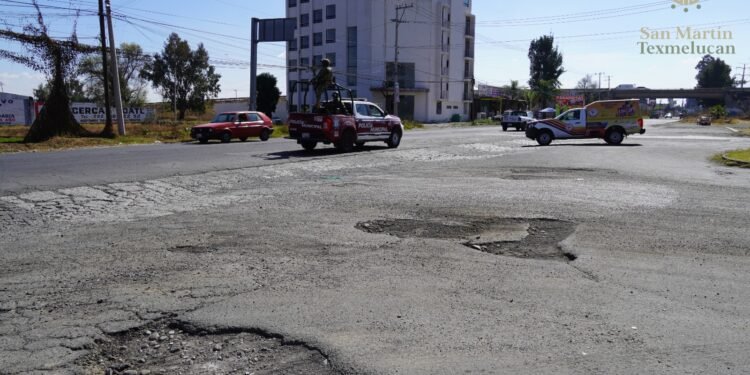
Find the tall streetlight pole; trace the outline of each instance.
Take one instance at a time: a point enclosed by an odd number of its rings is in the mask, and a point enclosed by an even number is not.
[[[414,7],[414,4],[404,5],[396,6],[396,17],[391,21],[395,23],[395,42],[394,65],[394,78],[393,101],[393,114],[398,117],[399,111],[398,109],[400,101],[399,67],[399,27],[401,23],[404,23],[403,18],[407,9]]]

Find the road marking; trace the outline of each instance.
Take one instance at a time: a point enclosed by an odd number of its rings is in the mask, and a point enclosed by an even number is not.
[[[740,131],[736,129],[729,127],[726,128],[735,133],[739,133]]]
[[[719,141],[726,141],[735,139],[735,137],[721,136],[696,136],[689,135],[685,136],[644,136],[643,139],[655,139],[688,140],[698,140]]]

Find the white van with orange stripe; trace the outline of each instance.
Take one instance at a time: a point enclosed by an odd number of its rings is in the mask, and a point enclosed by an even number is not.
[[[527,126],[526,136],[537,141],[542,146],[549,145],[554,139],[584,139],[595,138],[604,139],[608,144],[619,145],[626,136],[645,133],[644,122],[640,109],[640,103],[636,98],[626,100],[614,100],[593,102],[585,107],[568,110],[554,119],[541,120],[533,122]]]

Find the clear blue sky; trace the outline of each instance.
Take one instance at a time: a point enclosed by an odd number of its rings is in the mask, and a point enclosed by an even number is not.
[[[654,88],[689,88],[695,85],[695,66],[701,55],[641,55],[639,45],[641,27],[654,29],[692,26],[699,29],[716,28],[732,31],[735,39],[727,41],[701,41],[708,44],[733,44],[737,54],[720,56],[734,67],[750,62],[750,15],[746,12],[747,2],[739,0],[701,0],[699,10],[693,4],[686,13],[682,7],[671,9],[672,1],[639,0],[629,1],[581,0],[571,1],[533,0],[524,2],[503,0],[473,0],[473,10],[477,18],[476,59],[475,75],[477,82],[502,85],[518,79],[524,85],[528,79],[528,48],[530,40],[544,34],[553,34],[563,55],[566,72],[561,78],[564,87],[572,87],[584,75],[602,72],[602,86],[606,87],[609,75],[613,87],[619,84],[632,84]],[[128,21],[116,20],[115,27],[117,42],[136,42],[149,52],[160,52],[169,33],[176,32],[194,47],[203,42],[212,58],[243,63],[249,61],[249,21],[251,17],[268,18],[284,17],[284,0],[214,0],[206,1],[184,0],[112,0],[114,11],[128,17]],[[85,12],[96,9],[96,0],[39,0],[39,4],[66,9],[45,8],[54,35],[64,36],[70,33],[75,18],[67,8],[79,8],[84,10],[78,18],[78,33],[83,41],[94,43],[99,30],[96,17]],[[27,95],[44,79],[40,74],[6,60],[0,60],[0,78],[5,92]],[[249,70],[244,66],[221,65],[218,70],[222,76],[220,97],[247,96],[249,89]],[[258,72],[268,71],[280,79],[280,88],[284,89],[284,44],[261,44],[259,62],[265,65]],[[14,29],[28,21],[30,0],[0,0],[0,20]],[[21,50],[18,46],[0,40],[0,49]],[[733,73],[740,74],[742,69],[734,68]],[[153,94],[150,99],[159,100],[159,95]],[[668,43],[686,43],[681,40]],[[660,44],[665,42],[647,41]]]

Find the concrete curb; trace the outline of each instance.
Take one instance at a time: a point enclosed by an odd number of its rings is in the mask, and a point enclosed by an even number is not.
[[[728,157],[728,154],[724,153],[723,155],[722,153],[722,159],[726,161],[734,163],[741,167],[748,168],[750,168],[750,162],[743,161],[735,159]]]

